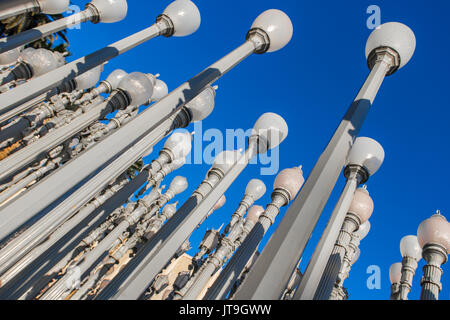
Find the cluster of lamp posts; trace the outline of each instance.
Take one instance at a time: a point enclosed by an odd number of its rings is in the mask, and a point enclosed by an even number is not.
[[[184,165],[191,148],[191,134],[171,131],[205,119],[213,110],[217,87],[210,86],[251,54],[277,51],[287,45],[293,34],[293,26],[288,16],[280,10],[266,10],[254,21],[244,43],[196,76],[169,93],[167,86],[157,75],[116,70],[98,84],[105,62],[157,36],[188,36],[199,28],[201,19],[198,8],[190,0],[177,0],[171,3],[150,27],[68,64],[63,55],[44,49],[24,48],[27,44],[66,28],[74,22],[112,23],[125,19],[127,8],[126,0],[93,0],[79,13],[0,40],[0,148],[0,241],[0,299],[137,299],[158,294],[168,286],[160,272],[187,251],[191,233],[225,202],[224,194],[253,157],[278,146],[287,137],[288,127],[283,118],[274,113],[265,113],[257,120],[245,151],[226,151],[219,154],[204,180],[182,206],[170,201],[187,189],[187,179],[179,176],[174,178],[165,192],[161,184],[166,177]],[[343,284],[359,254],[359,243],[369,232],[373,203],[364,184],[380,167],[384,159],[384,149],[373,139],[357,136],[384,78],[409,63],[415,49],[415,36],[407,26],[396,22],[384,24],[372,32],[365,48],[370,74],[305,183],[301,167],[283,170],[276,176],[270,203],[264,208],[255,204],[267,191],[262,180],[252,179],[225,230],[209,230],[192,260],[192,271],[184,273],[163,296],[168,299],[347,299]],[[418,237],[408,236],[401,243],[403,262],[392,267],[393,299],[407,299],[417,262],[422,255],[427,262],[422,281],[422,299],[438,299],[442,263],[446,262],[450,246],[450,224],[438,213],[419,226]],[[347,182],[304,274],[297,269],[304,249],[343,168]],[[58,13],[66,11],[69,0],[10,0],[0,4],[0,20],[27,12]],[[282,208],[293,202],[260,255],[257,248]],[[133,172],[132,165],[153,153],[153,146],[169,135],[157,158]],[[139,114],[140,105],[151,105]]]

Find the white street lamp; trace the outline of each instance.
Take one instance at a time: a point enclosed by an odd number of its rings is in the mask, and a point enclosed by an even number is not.
[[[0,20],[26,13],[61,14],[69,9],[70,0],[5,0],[0,3]]]
[[[402,261],[402,275],[399,288],[399,294],[398,296],[399,300],[407,300],[409,292],[411,291],[413,278],[416,270],[418,261],[420,261],[422,257],[422,250],[418,241],[418,237],[413,235],[409,235],[402,238],[400,244],[400,249],[403,260]]]
[[[324,288],[318,289],[319,284],[324,275],[325,270],[340,230],[352,202],[357,186],[365,182],[380,168],[385,156],[384,150],[380,144],[371,138],[362,137],[357,138],[350,152],[344,174],[347,180],[345,187],[332,213],[326,228],[319,242],[304,274],[299,287],[294,295],[294,299],[307,300],[312,300],[317,290],[324,293],[323,299],[328,299],[329,292],[325,292],[331,289],[336,280],[338,270],[332,271],[328,269],[325,273],[329,276],[328,280],[323,279],[322,284],[327,286],[326,291]],[[341,259],[342,264],[345,252],[341,251],[334,254],[342,254]],[[341,264],[335,263],[334,268],[340,268]]]
[[[389,272],[389,276],[391,284],[391,300],[398,300],[399,290],[400,283],[402,275],[402,263],[395,263],[390,266]]]
[[[421,294],[421,300],[438,300],[440,291],[443,289],[440,281],[443,272],[441,268],[441,265],[447,262],[450,249],[450,224],[442,214],[438,210],[436,214],[422,222],[418,227],[417,236],[419,243],[422,248],[422,255],[427,263],[423,270],[423,276],[421,280],[422,289]]]
[[[293,271],[298,263],[320,217],[324,207],[337,181],[342,168],[345,164],[350,150],[361,128],[384,78],[406,64],[410,59],[414,51],[416,41],[413,32],[405,25],[398,23],[380,25],[369,37],[366,53],[371,71],[363,86],[342,120],[337,130],[312,171],[301,192],[286,214],[256,263],[248,274],[239,296],[240,299],[278,299],[282,294]]]

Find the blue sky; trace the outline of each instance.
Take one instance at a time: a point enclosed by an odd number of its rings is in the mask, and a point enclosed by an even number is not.
[[[217,94],[215,111],[203,123],[203,129],[216,128],[223,132],[227,129],[249,129],[263,112],[275,112],[284,117],[289,125],[289,136],[280,148],[280,169],[302,165],[306,178],[323,150],[368,73],[364,52],[365,42],[371,31],[366,26],[368,5],[377,5],[381,8],[381,22],[398,21],[412,27],[417,39],[417,50],[409,64],[385,80],[361,132],[361,136],[368,136],[382,143],[386,153],[386,159],[379,172],[370,179],[368,187],[375,204],[371,232],[361,245],[362,254],[345,283],[352,299],[388,299],[390,291],[388,269],[392,263],[401,261],[399,242],[403,236],[416,233],[419,223],[439,209],[449,218],[449,154],[448,142],[450,137],[449,120],[448,74],[450,69],[448,32],[450,28],[447,22],[450,4],[447,0],[421,1],[374,1],[356,0],[334,1],[263,0],[229,1],[195,0],[202,14],[202,25],[195,34],[184,38],[160,38],[154,39],[113,60],[105,68],[102,79],[116,68],[160,74],[171,90],[190,78],[242,43],[254,18],[266,9],[276,8],[284,11],[293,19],[294,35],[290,44],[279,52],[251,56],[217,82],[220,88]],[[69,34],[73,56],[68,60],[80,57],[149,26],[170,1],[150,1],[128,0],[129,12],[126,20],[113,24],[84,24],[80,30],[72,30]],[[226,194],[228,203],[192,235],[191,242],[195,250],[207,228],[217,227],[227,222],[240,201],[247,183],[251,178],[261,178],[266,184],[269,192],[257,203],[264,206],[269,202],[274,176],[259,177],[259,166],[253,165],[248,167]],[[303,271],[343,187],[344,179],[341,177],[305,252],[301,267]],[[189,178],[190,186],[180,199],[185,200],[202,180],[210,165],[187,165],[176,173]],[[371,264],[381,267],[381,290],[369,290],[365,282],[369,276],[366,271]],[[450,299],[450,265],[444,265],[443,288],[440,299]],[[410,299],[419,298],[423,259],[419,265]],[[88,1],[72,0],[74,4],[82,6]],[[155,149],[161,149],[162,142]]]

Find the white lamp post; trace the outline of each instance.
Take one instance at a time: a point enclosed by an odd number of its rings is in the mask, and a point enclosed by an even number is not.
[[[410,235],[402,238],[400,244],[400,248],[401,254],[403,258],[402,263],[402,275],[399,288],[399,292],[398,296],[399,300],[407,300],[409,292],[411,291],[413,278],[418,264],[422,257],[422,250],[418,241],[417,236]]]
[[[438,300],[440,291],[442,290],[442,286],[440,280],[443,272],[441,268],[441,265],[447,262],[450,249],[450,224],[443,215],[442,216],[439,211],[436,214],[422,222],[419,226],[417,233],[419,243],[422,248],[422,255],[427,263],[423,269],[423,276],[421,280],[422,290],[420,300]]]
[[[71,0],[5,0],[0,3],[0,20],[26,13],[32,13],[55,14],[59,14],[67,11]]]
[[[390,280],[391,284],[391,295],[390,299],[393,300],[398,300],[400,283],[402,275],[402,263],[395,263],[390,266],[389,273]]]
[[[354,141],[358,135],[366,116],[385,77],[405,65],[409,61],[413,54],[416,42],[413,32],[406,26],[400,23],[386,23],[374,30],[367,41],[366,54],[371,71],[367,79],[317,163],[297,198],[291,206],[246,279],[239,296],[242,299],[279,299],[285,289],[291,275],[300,259],[335,184],[344,165]]]
[[[309,300],[313,299],[323,273],[332,251],[340,230],[350,206],[356,189],[358,185],[367,181],[369,177],[376,173],[380,167],[384,159],[385,155],[384,151],[380,144],[371,138],[362,137],[356,139],[355,143],[350,151],[349,158],[344,174],[347,180],[345,187],[332,213],[327,226],[319,242],[304,274],[299,287],[296,292],[294,298],[304,300]],[[335,279],[330,279],[330,281],[335,281]]]

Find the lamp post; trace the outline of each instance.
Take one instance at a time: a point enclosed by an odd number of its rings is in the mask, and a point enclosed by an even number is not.
[[[68,10],[70,0],[5,0],[0,3],[0,20],[26,13],[58,14],[62,13]]]
[[[244,196],[235,212],[233,214],[231,218],[230,222],[225,229],[225,233],[230,232],[236,223],[242,220],[243,217],[249,208],[266,193],[266,188],[265,183],[258,179],[252,179],[247,185]]]
[[[196,31],[200,24],[200,14],[195,4],[187,0],[176,0],[169,5],[165,10],[162,15],[158,16],[156,23],[148,28],[143,30],[95,52],[58,68],[3,94],[0,103],[0,115],[17,107],[21,104],[44,93],[66,81],[70,80],[81,74],[118,56],[149,40],[158,36],[186,36]]]
[[[311,173],[302,190],[288,211],[243,284],[240,297],[244,299],[279,299],[306,246],[343,167],[354,141],[357,137],[368,112],[385,77],[391,74],[408,63],[413,54],[416,42],[413,32],[405,25],[398,23],[387,23],[380,26],[372,32],[366,46],[366,55],[371,71],[367,79]]]
[[[102,22],[105,23],[112,23],[120,21],[126,17],[127,11],[127,0],[93,0],[86,5],[86,9],[71,16],[56,20],[52,22],[38,26],[32,29],[24,31],[18,34],[0,39],[0,53],[6,52],[25,45],[63,30],[73,25],[90,21],[94,23]],[[67,8],[67,5],[62,5]]]
[[[95,181],[91,181],[91,183],[75,192],[45,216],[28,229],[20,236],[16,238],[0,250],[0,273],[5,270],[47,236],[48,232],[53,230],[62,224],[88,201],[91,199],[93,194],[96,194],[102,190]],[[155,175],[162,169],[164,164],[173,162],[186,157],[189,153],[191,149],[191,135],[188,133],[174,133],[166,142],[158,158],[153,162],[149,169],[149,176]],[[138,159],[134,159],[130,162],[128,161],[125,165],[120,163],[110,166],[102,172],[101,179],[107,182],[103,186],[117,175],[122,173],[133,163]],[[143,148],[136,144],[136,151],[139,151],[141,156],[145,154],[149,147],[145,144]],[[52,236],[52,241],[57,242],[58,238]],[[88,199],[86,202],[81,199]],[[89,209],[94,211],[94,208]]]
[[[209,185],[207,195],[200,201],[195,197],[191,197],[180,209],[181,213],[176,215],[176,219],[172,219],[161,229],[160,233],[145,245],[142,253],[127,266],[100,295],[99,299],[111,298],[115,300],[128,299],[136,299],[143,293],[147,286],[170,259],[176,251],[192,232],[240,174],[256,154],[265,152],[276,147],[286,138],[288,131],[286,122],[278,115],[271,113],[266,113],[261,116],[253,127],[253,133],[249,140],[249,145],[246,151],[237,158],[235,153],[232,158],[233,163],[221,160],[228,169],[224,175],[219,175],[213,188]]]
[[[418,264],[422,257],[422,250],[418,241],[417,236],[410,235],[402,238],[400,244],[400,249],[402,256],[402,268],[401,272],[402,274],[400,282],[399,291],[398,296],[399,300],[408,300],[408,295],[411,291],[413,278]]]
[[[450,249],[450,224],[442,214],[438,210],[437,213],[424,221],[420,224],[417,233],[418,240],[422,250],[422,255],[427,263],[423,269],[423,276],[421,280],[422,289],[420,299],[423,300],[438,300],[440,291],[442,290],[442,285],[440,281],[443,272],[441,268],[441,265],[447,262]]]
[[[391,294],[390,299],[393,300],[398,300],[399,296],[399,290],[402,274],[401,269],[402,271],[402,263],[395,263],[390,266],[389,273],[390,280],[391,284]]]
[[[271,202],[266,208],[263,214],[259,217],[258,222],[252,229],[231,259],[209,290],[205,296],[204,300],[219,300],[224,299],[232,288],[233,284],[237,281],[243,270],[257,249],[263,237],[273,223],[280,212],[281,207],[285,206],[296,196],[304,181],[302,173],[301,166],[296,168],[286,169],[280,172],[275,179]],[[235,297],[236,300],[240,300],[239,289]]]
[[[328,260],[321,279],[314,296],[314,300],[328,300],[335,286],[336,280],[343,264],[345,255],[353,233],[364,223],[369,220],[374,208],[373,202],[366,188],[360,188],[355,191],[352,201],[340,230],[336,241]]]
[[[363,137],[357,138],[350,152],[348,164],[345,166],[344,174],[347,180],[344,188],[328,222],[328,224],[318,244],[303,276],[299,287],[294,296],[295,299],[306,300],[311,300],[314,296],[332,251],[340,230],[352,201],[357,186],[367,181],[372,175],[378,171],[384,159],[385,155],[384,151],[380,144],[372,139]]]

